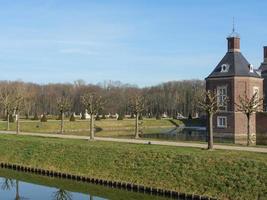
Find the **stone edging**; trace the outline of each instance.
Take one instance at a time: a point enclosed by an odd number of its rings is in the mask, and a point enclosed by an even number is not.
[[[0,162],[0,168],[4,168],[19,171],[46,176],[72,180],[90,183],[103,186],[120,189],[124,189],[124,190],[136,192],[149,194],[153,195],[162,196],[174,199],[187,200],[215,200],[217,199],[205,196],[204,196],[192,194],[188,194],[182,193],[175,191],[162,189],[160,188],[156,188],[130,183],[114,181],[95,178],[86,177],[84,176],[76,175],[65,173],[58,172],[50,170],[45,170],[43,169],[24,166],[19,165],[15,164],[5,163]]]

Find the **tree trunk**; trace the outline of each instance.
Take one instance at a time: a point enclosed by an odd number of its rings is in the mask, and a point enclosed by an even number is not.
[[[209,125],[208,138],[208,148],[209,150],[213,149],[213,114],[208,114],[209,121]]]
[[[250,131],[250,116],[251,115],[247,114],[247,146],[250,146],[251,144]]]
[[[138,139],[139,137],[139,123],[138,125],[139,121],[139,113],[136,113],[135,126],[135,138]]]
[[[19,182],[20,181],[16,180],[16,195],[15,200],[19,200],[20,199],[19,192]]]
[[[20,128],[19,117],[19,113],[17,113],[17,117],[16,126],[16,134],[19,134],[20,132]]]
[[[94,116],[92,113],[90,116],[90,139],[93,140],[94,140]]]
[[[63,134],[64,132],[64,112],[61,112],[61,129],[60,133]]]
[[[11,130],[10,129],[10,120],[9,122],[10,118],[9,120],[10,116],[9,111],[7,114],[7,131]]]

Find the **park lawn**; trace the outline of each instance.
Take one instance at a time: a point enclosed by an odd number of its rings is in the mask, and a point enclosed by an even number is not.
[[[122,181],[175,190],[182,192],[206,195],[223,199],[250,199],[267,198],[267,154],[247,152],[218,150],[214,151],[209,151],[193,148],[171,147],[165,146],[133,144],[109,142],[90,141],[44,138],[13,135],[0,135],[0,161],[59,171],[88,176],[112,180]]]
[[[29,120],[24,120],[20,122],[20,129],[22,132],[26,132],[49,133],[55,133],[59,132],[61,120],[49,120],[48,122],[44,122]],[[134,130],[135,123],[134,119],[118,120],[112,120],[104,120],[96,121],[95,124],[97,131],[101,131],[126,130],[126,131],[130,130]],[[75,122],[71,122],[68,120],[64,120],[64,129],[67,134],[82,135],[89,129],[89,120],[76,120]],[[162,120],[148,119],[144,119],[143,122],[143,128],[154,128],[169,127],[173,127],[183,124],[180,120],[168,120],[166,119]],[[6,122],[2,121],[0,124],[0,130],[6,130]],[[16,123],[10,123],[10,130],[16,130]]]

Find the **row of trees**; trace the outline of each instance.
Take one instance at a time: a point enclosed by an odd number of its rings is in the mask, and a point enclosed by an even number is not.
[[[203,109],[206,112],[208,120],[208,149],[213,149],[213,117],[216,113],[220,112],[220,106],[225,106],[229,100],[226,96],[219,105],[218,102],[219,95],[217,91],[213,91],[207,90],[209,91],[204,92],[198,103],[199,107]],[[262,111],[263,105],[263,97],[259,97],[259,93],[254,93],[251,97],[245,92],[241,97],[241,94],[238,98],[238,102],[235,102],[236,110],[236,111],[241,112],[246,116],[247,122],[247,146],[249,146],[256,143],[255,139],[252,136],[250,132],[250,122],[251,116],[255,113],[259,111]]]
[[[59,115],[57,100],[63,96],[70,100],[69,110],[66,114],[68,115],[72,113],[81,113],[85,110],[84,105],[80,100],[83,95],[87,93],[93,93],[107,100],[104,108],[100,114],[113,114],[117,113],[121,115],[128,115],[132,114],[129,100],[137,94],[142,94],[146,100],[146,104],[142,114],[149,116],[154,116],[165,113],[171,117],[179,113],[185,116],[194,115],[200,110],[197,106],[197,100],[204,90],[204,81],[195,80],[167,82],[153,87],[138,88],[137,86],[127,84],[123,84],[119,82],[107,82],[97,85],[87,84],[83,81],[76,81],[72,84],[50,84],[42,85],[30,83],[18,82],[10,82],[4,81],[0,82],[0,93],[6,91],[10,93],[15,89],[20,88],[20,92],[24,98],[21,114],[26,116],[26,118],[33,116],[37,113],[39,115],[44,113],[54,115]],[[0,113],[2,117],[6,117],[6,109],[3,105],[3,101],[1,101]]]

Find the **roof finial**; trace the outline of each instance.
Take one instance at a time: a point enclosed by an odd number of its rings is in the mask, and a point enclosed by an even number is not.
[[[233,25],[232,32],[235,33],[235,18],[233,16]]]
[[[239,38],[240,37],[238,33],[237,34],[236,29],[235,18],[233,17],[232,31],[231,34],[227,37],[238,37]]]

